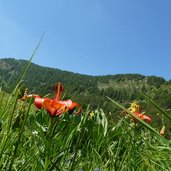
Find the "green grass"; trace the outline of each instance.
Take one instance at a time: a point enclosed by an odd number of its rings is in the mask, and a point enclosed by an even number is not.
[[[170,141],[160,136],[158,132],[158,128],[154,128],[140,120],[137,126],[133,124],[131,119],[127,116],[123,117],[116,123],[111,122],[112,118],[104,113],[102,109],[96,109],[92,118],[89,115],[89,108],[79,116],[66,113],[57,118],[51,118],[49,114],[44,110],[36,110],[35,105],[31,106],[31,103],[21,102],[18,98],[18,90],[11,96],[2,92],[0,94],[1,99],[0,106],[0,119],[1,123],[0,142],[0,170],[15,170],[19,171],[26,170],[62,170],[79,170],[81,169],[85,171],[94,170],[155,170],[170,170],[171,166],[171,160],[170,156],[171,150],[170,145]],[[112,103],[125,110],[124,108],[116,102],[112,100]]]

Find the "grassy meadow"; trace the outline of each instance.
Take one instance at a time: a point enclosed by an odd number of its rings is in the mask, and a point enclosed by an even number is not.
[[[110,115],[104,113],[102,109],[97,109],[91,112],[88,108],[79,115],[71,114],[67,111],[58,117],[51,117],[45,109],[38,110],[33,104],[33,98],[27,101],[20,101],[19,82],[11,95],[7,94],[1,90],[0,93],[0,160],[0,170],[14,170],[18,171],[31,170],[35,171],[48,170],[59,170],[64,171],[73,170],[77,171],[81,170],[85,171],[106,170],[125,170],[123,171],[130,170],[164,170],[162,171],[171,170],[171,154],[170,140],[159,134],[160,128],[154,128],[128,111],[121,105],[109,98],[109,103],[112,103],[122,110],[128,112],[131,117],[129,117],[128,114],[124,116],[120,116],[120,120],[116,123]],[[171,117],[153,102],[150,104],[155,106],[169,122]],[[138,120],[135,124],[131,118],[132,117]]]
[[[99,108],[92,110],[87,109],[76,115],[69,111],[62,112],[61,116],[52,117],[44,107],[40,111],[33,103],[34,99],[31,98],[26,101],[21,101],[20,84],[22,79],[29,66],[29,62],[17,82],[15,88],[11,94],[8,94],[3,91],[3,86],[0,90],[0,170],[5,171],[76,171],[147,171],[167,171],[171,170],[171,146],[170,135],[166,124],[166,130],[167,134],[164,133],[160,134],[161,127],[155,127],[135,115],[113,99],[107,97],[108,103],[112,103],[114,107],[116,107],[125,114],[118,115],[119,120],[116,122],[112,116],[112,111],[109,113],[104,113],[103,109]],[[163,119],[159,121],[167,120],[168,124],[171,120],[170,115],[161,109],[156,103],[152,101],[145,95],[144,99],[148,100],[152,106],[158,110]],[[157,113],[155,117],[158,117]]]

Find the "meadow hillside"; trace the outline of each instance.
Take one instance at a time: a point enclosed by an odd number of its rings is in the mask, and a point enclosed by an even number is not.
[[[145,93],[163,108],[169,110],[171,107],[171,80],[169,81],[161,77],[153,76],[146,76],[138,74],[119,74],[115,75],[95,76],[86,75],[65,71],[58,69],[50,68],[41,66],[31,63],[23,79],[21,86],[21,91],[25,91],[24,90],[26,86],[28,88],[30,93],[35,93],[44,96],[51,92],[52,92],[52,86],[60,81],[65,87],[66,92],[65,94],[65,98],[71,98],[81,104],[84,109],[90,104],[90,109],[102,108],[106,112],[116,111],[117,109],[113,108],[113,105],[111,105],[106,97],[109,97],[123,104],[127,107],[129,106],[130,102],[136,99],[150,112],[154,112],[153,108],[148,108],[148,104],[141,95],[140,92]],[[27,60],[18,60],[11,58],[0,59],[0,83],[6,92],[10,93],[14,88],[18,79],[24,68],[28,62]]]

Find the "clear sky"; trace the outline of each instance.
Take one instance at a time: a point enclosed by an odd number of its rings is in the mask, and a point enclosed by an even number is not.
[[[161,76],[167,79],[171,79],[171,0],[48,0],[0,0],[0,58],[9,57],[20,59],[29,59],[41,36],[45,30],[45,34],[43,40],[32,62],[40,65],[74,72],[83,74],[94,75],[120,74],[123,73],[137,73],[145,75],[152,75]]]

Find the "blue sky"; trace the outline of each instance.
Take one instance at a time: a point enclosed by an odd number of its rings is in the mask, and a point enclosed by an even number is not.
[[[47,1],[39,0],[31,0],[27,1],[19,0],[0,0],[0,58],[9,57],[20,59],[29,59],[41,36],[45,30],[45,34],[43,40],[32,62],[40,65],[74,72],[83,74],[94,75],[120,74],[123,73],[137,73],[145,75],[152,75],[161,76],[167,79],[171,79],[171,0],[71,0],[51,0]]]

